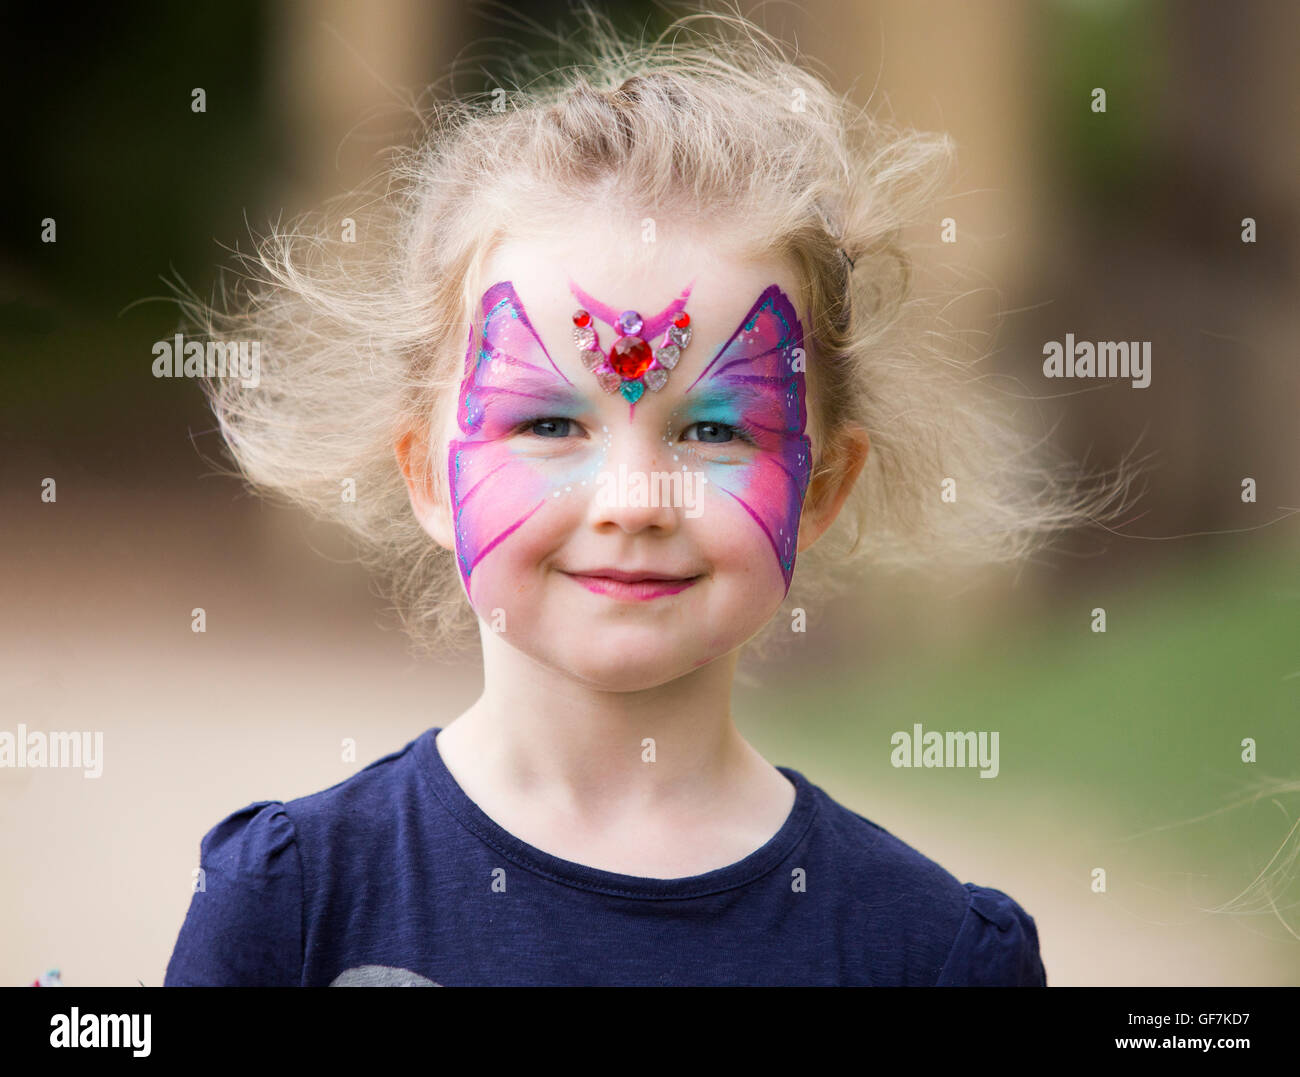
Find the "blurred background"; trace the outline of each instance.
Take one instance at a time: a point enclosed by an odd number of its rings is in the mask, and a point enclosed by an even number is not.
[[[770,761],[792,767],[964,879],[1006,890],[1036,918],[1050,984],[1300,984],[1300,548],[1297,405],[1300,400],[1300,138],[1300,5],[1126,0],[809,0],[744,8],[856,100],[957,140],[960,167],[949,196],[914,233],[920,289],[955,292],[942,317],[987,357],[985,370],[1064,451],[1093,468],[1113,467],[1134,445],[1154,455],[1143,494],[1122,526],[1083,534],[1013,570],[873,578],[810,616],[808,636],[747,673],[734,702],[741,730]],[[481,683],[474,663],[415,661],[386,604],[335,533],[251,497],[216,469],[222,450],[195,384],[151,377],[152,343],[178,331],[162,280],[178,278],[207,296],[221,267],[271,221],[314,208],[365,178],[412,129],[402,103],[433,82],[437,94],[498,86],[503,59],[535,42],[523,19],[560,33],[574,24],[564,4],[222,2],[217,4],[10,8],[4,17],[9,96],[0,249],[0,730],[103,730],[105,772],[0,768],[0,984],[25,984],[55,966],[69,985],[160,983],[189,899],[201,834],[251,800],[294,798],[331,785],[469,706]],[[1151,340],[1152,386],[1043,380],[1042,345],[1070,332],[1079,340]],[[889,737],[919,721],[928,730],[999,730],[1001,774],[892,768]],[[607,8],[617,24],[652,36],[678,10],[625,0]],[[939,242],[941,218],[957,220],[957,243]],[[193,607],[207,608],[207,633],[190,631]],[[1090,630],[1094,607],[1107,610],[1106,634]],[[1091,111],[1093,88],[1107,90],[1107,112]],[[1242,762],[1243,738],[1256,740],[1257,762]],[[341,761],[342,739],[356,739],[356,761]],[[1257,481],[1257,501],[1241,501],[1244,478]],[[47,477],[57,479],[57,502],[40,499]],[[1258,222],[1255,242],[1241,241],[1245,217]]]

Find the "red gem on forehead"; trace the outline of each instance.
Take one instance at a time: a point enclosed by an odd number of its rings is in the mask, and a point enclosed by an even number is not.
[[[681,311],[673,318],[673,324],[679,328],[685,328],[689,326],[691,321],[690,316],[687,312]]]
[[[574,325],[580,328],[586,328],[591,322],[591,315],[586,311],[581,309],[574,313],[572,318]]]
[[[610,349],[608,360],[611,367],[625,380],[633,380],[639,378],[649,367],[653,357],[650,347],[642,338],[635,336],[624,336],[617,340]]]

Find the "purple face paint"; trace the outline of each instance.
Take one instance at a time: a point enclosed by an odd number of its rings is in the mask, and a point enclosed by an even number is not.
[[[577,415],[589,403],[556,366],[530,322],[511,282],[499,282],[487,290],[482,299],[483,323],[479,341],[471,328],[456,418],[463,437],[449,442],[448,471],[458,565],[468,594],[473,571],[486,555],[525,523],[555,492],[556,485],[572,481],[573,475],[557,476],[555,468],[512,447],[511,436],[522,423],[540,416]]]
[[[811,473],[811,445],[806,433],[805,377],[802,329],[794,307],[780,288],[773,284],[764,291],[735,332],[691,386],[684,407],[704,421],[726,423],[750,436],[757,451],[746,452],[744,460],[712,458],[708,480],[735,499],[763,531],[774,549],[788,593],[796,557],[798,524]]]
[[[605,453],[570,453],[547,457],[515,437],[524,423],[543,417],[575,416],[594,410],[591,400],[560,371],[534,329],[511,282],[495,283],[482,297],[482,329],[470,332],[456,419],[461,435],[449,443],[448,470],[458,566],[468,594],[479,562],[526,523],[550,499],[598,472]],[[686,392],[676,414],[688,408],[699,422],[721,422],[740,430],[754,442],[738,458],[706,457],[711,482],[737,501],[760,528],[774,549],[788,593],[794,564],[798,523],[810,476],[811,454],[807,435],[801,326],[791,302],[774,284],[765,290],[735,332]],[[684,307],[690,290],[641,326],[665,330]],[[596,316],[616,326],[621,314],[574,288],[574,295]]]

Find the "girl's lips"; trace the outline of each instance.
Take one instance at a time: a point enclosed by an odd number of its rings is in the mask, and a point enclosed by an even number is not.
[[[645,601],[678,593],[694,585],[701,577],[681,579],[646,579],[633,581],[616,579],[607,576],[564,573],[594,593],[622,600]]]

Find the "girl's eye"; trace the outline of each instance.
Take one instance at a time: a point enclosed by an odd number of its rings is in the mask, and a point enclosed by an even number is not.
[[[706,443],[722,444],[735,440],[746,441],[750,440],[740,428],[728,424],[716,422],[698,422],[687,428],[683,435],[683,440],[694,440]],[[698,436],[693,438],[688,436],[691,430],[698,430]]]
[[[753,443],[753,439],[743,427],[719,422],[705,422],[692,423],[683,434],[683,440],[711,444],[726,444],[732,442]],[[546,417],[526,421],[517,428],[517,434],[527,434],[544,439],[563,440],[578,432],[576,420],[560,417]],[[690,436],[694,430],[696,436]]]
[[[524,425],[523,431],[544,438],[565,438],[570,434],[573,420],[555,417],[534,420]]]

